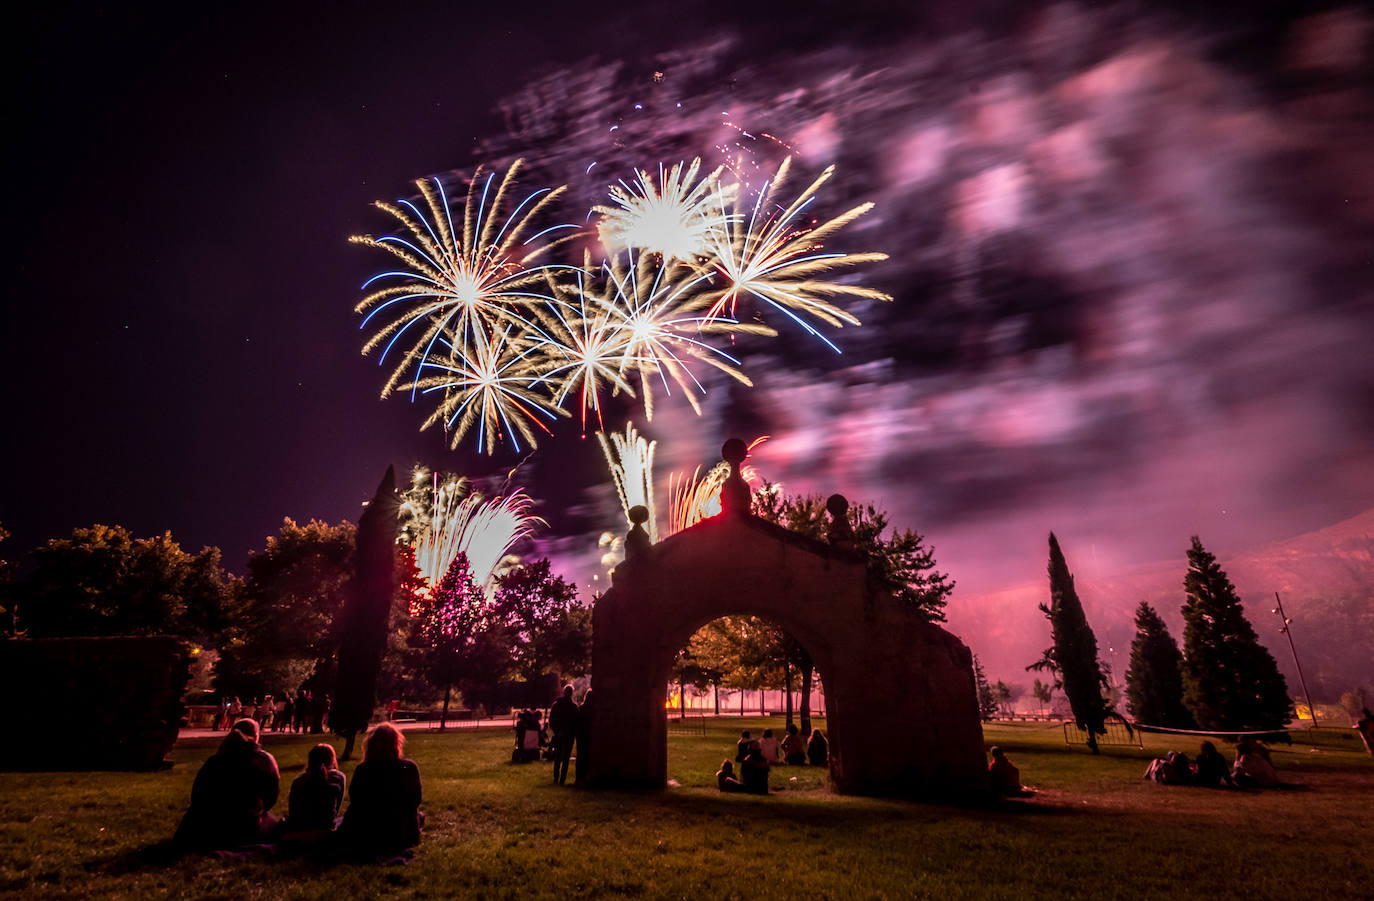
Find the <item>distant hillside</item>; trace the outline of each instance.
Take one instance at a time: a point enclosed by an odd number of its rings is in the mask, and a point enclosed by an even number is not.
[[[1374,688],[1374,509],[1322,529],[1218,560],[1238,589],[1247,614],[1262,642],[1275,657],[1295,696],[1300,692],[1292,657],[1273,612],[1275,590],[1281,593],[1308,684],[1316,699],[1333,701],[1356,684]],[[1037,674],[1022,671],[1049,643],[1048,625],[1037,605],[1048,600],[1046,584],[1038,582],[986,595],[957,595],[951,600],[948,626],[977,652],[992,677],[1028,685]],[[1186,560],[1181,546],[1178,560],[1143,565],[1093,579],[1078,574],[1075,580],[1090,622],[1097,633],[1102,661],[1119,669],[1123,680],[1133,633],[1133,610],[1144,599],[1159,611],[1182,646],[1181,608]],[[1075,568],[1074,548],[1065,547],[1071,568]]]

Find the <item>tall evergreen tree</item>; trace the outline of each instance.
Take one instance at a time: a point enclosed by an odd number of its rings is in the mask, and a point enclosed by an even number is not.
[[[372,500],[360,518],[356,534],[355,571],[348,596],[335,622],[341,637],[338,655],[338,672],[331,721],[334,730],[345,738],[344,760],[350,760],[357,734],[366,730],[374,710],[376,686],[389,633],[389,620],[395,588],[395,548],[398,529],[399,500],[395,488],[394,468],[389,466]]]
[[[980,714],[983,721],[989,721],[996,715],[998,706],[997,700],[994,690],[989,682],[978,658],[975,654],[974,661],[975,682]]]
[[[1182,609],[1185,625],[1182,674],[1184,703],[1200,728],[1211,730],[1259,730],[1280,729],[1295,715],[1285,680],[1271,655],[1258,641],[1255,631],[1247,619],[1233,584],[1196,535],[1188,552],[1189,568],[1184,583],[1187,599]]]
[[[1195,724],[1183,701],[1182,656],[1175,641],[1157,612],[1143,600],[1137,609],[1135,619],[1136,633],[1132,643],[1126,693],[1127,709],[1137,722],[1159,726],[1188,729]]]
[[[1096,638],[1087,621],[1069,569],[1055,536],[1052,532],[1049,536],[1049,556],[1048,569],[1051,604],[1039,606],[1051,623],[1053,645],[1045,651],[1041,660],[1026,669],[1048,670],[1055,675],[1055,687],[1061,689],[1068,701],[1077,725],[1088,732],[1088,745],[1093,754],[1098,754],[1097,735],[1105,735],[1105,721],[1110,708],[1103,695],[1108,683],[1099,661]]]

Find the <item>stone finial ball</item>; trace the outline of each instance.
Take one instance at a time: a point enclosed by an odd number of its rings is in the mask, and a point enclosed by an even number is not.
[[[646,507],[642,505],[637,505],[630,508],[628,512],[629,519],[633,524],[638,525],[647,522],[648,516],[648,511]]]
[[[826,502],[826,510],[833,516],[838,518],[844,516],[847,512],[849,506],[846,498],[842,495],[837,493],[830,496]]]
[[[748,454],[748,448],[745,442],[737,438],[727,440],[724,444],[721,452],[723,460],[732,464],[737,465],[743,462],[746,458]]]

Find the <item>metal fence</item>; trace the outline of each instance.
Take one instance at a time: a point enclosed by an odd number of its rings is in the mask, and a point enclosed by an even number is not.
[[[1143,741],[1140,731],[1130,728],[1127,724],[1117,721],[1109,721],[1105,724],[1106,734],[1098,736],[1097,741],[1098,746],[1114,746],[1143,748]],[[1089,732],[1070,722],[1063,723],[1064,736],[1066,745],[1087,745]]]

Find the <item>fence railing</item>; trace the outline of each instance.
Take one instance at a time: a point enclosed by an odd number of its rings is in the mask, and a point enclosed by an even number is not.
[[[1143,741],[1140,731],[1129,727],[1124,723],[1116,721],[1108,721],[1105,725],[1106,733],[1097,736],[1097,745],[1102,746],[1114,746],[1143,748]],[[1066,745],[1087,744],[1089,735],[1088,730],[1080,728],[1073,722],[1063,723],[1064,736]]]

